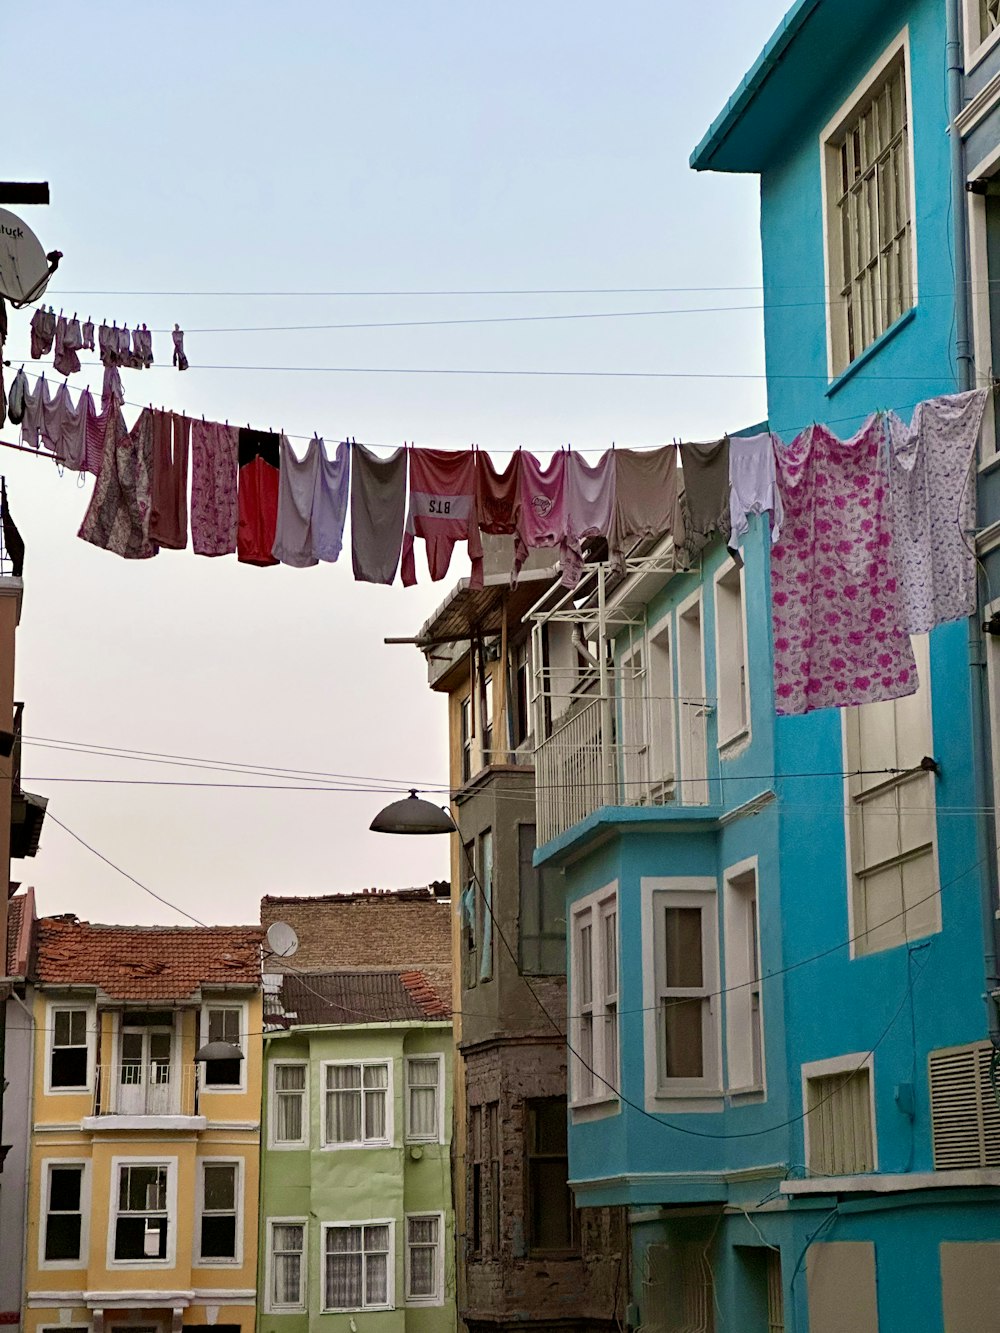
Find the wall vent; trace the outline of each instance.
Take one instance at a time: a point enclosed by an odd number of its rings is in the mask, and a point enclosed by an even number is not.
[[[988,1041],[931,1052],[929,1058],[929,1073],[934,1165],[937,1170],[1000,1167],[1000,1106],[990,1076],[993,1047]]]

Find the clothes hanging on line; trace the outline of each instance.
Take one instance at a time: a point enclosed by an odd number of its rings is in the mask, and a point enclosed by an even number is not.
[[[414,544],[416,538],[422,538],[426,545],[428,567],[432,581],[439,581],[446,576],[455,544],[466,540],[471,564],[470,584],[474,587],[483,585],[483,552],[476,512],[476,470],[474,453],[410,447],[409,452],[409,510],[402,543],[401,576],[405,587],[416,583]]]
[[[780,541],[771,550],[771,588],[776,712],[780,715],[801,714],[823,708],[872,703],[914,693],[919,685],[913,652],[903,621],[903,604],[895,568],[888,484],[879,459],[886,440],[883,421],[875,416],[851,439],[842,441],[821,425],[811,426],[788,445],[776,447],[777,478],[784,498],[785,519]]]
[[[238,457],[238,522],[237,555],[240,562],[264,567],[279,564],[272,553],[276,533],[281,455],[280,437],[273,433],[248,428],[239,430]]]
[[[588,464],[582,454],[567,451],[565,468],[565,500],[567,531],[561,550],[561,583],[575,589],[583,572],[583,542],[587,537],[602,536],[610,540],[616,505],[616,471],[613,451],[608,450],[594,465]]]
[[[476,466],[476,503],[477,519],[481,534],[500,536],[513,535],[516,530],[521,472],[521,449],[516,450],[503,471],[498,470],[488,453],[477,448],[475,452]]]
[[[239,431],[234,427],[202,419],[191,422],[191,493],[190,510],[192,546],[195,554],[212,557],[236,553],[238,533],[238,453]]]
[[[284,564],[300,568],[314,566],[320,561],[334,562],[340,557],[349,493],[350,467],[350,450],[346,443],[339,444],[333,459],[329,457],[323,440],[315,436],[307,446],[304,456],[299,459],[286,439],[282,438],[282,444],[277,523],[273,555]]]
[[[79,320],[74,316],[70,321],[61,314],[57,317],[54,348],[53,368],[61,375],[67,376],[77,372],[82,368],[77,352],[84,344]]]
[[[186,549],[188,530],[187,497],[188,462],[191,422],[185,415],[164,411],[153,411],[152,477],[151,488],[152,509],[149,526],[150,539],[160,546],[180,550]]]
[[[728,436],[712,443],[683,443],[679,446],[683,476],[683,507],[687,554],[692,557],[702,550],[714,533],[718,532],[726,539],[729,535],[729,519],[730,497],[729,470],[730,442]]]
[[[113,409],[107,413],[101,466],[89,506],[78,534],[82,539],[127,559],[146,559],[156,555],[159,549],[149,538],[153,440],[152,412],[145,408],[129,432],[120,411]]]
[[[180,371],[186,371],[189,367],[189,362],[184,350],[184,333],[175,322],[174,328],[171,334],[173,346],[173,354],[172,363]]]
[[[888,416],[889,452],[889,484],[894,557],[902,604],[901,626],[911,634],[925,633],[937,625],[974,614],[977,603],[975,540],[975,452],[989,390],[983,389],[931,399],[916,406],[909,427],[895,414]]]
[[[361,444],[352,444],[350,499],[352,562],[354,576],[357,581],[388,585],[394,581],[400,557],[406,509],[407,454],[405,448],[398,449],[386,458],[381,458]]]
[[[23,420],[26,396],[28,392],[28,381],[22,366],[11,383],[8,395],[7,408],[7,417],[13,425],[19,425]]]
[[[53,308],[39,306],[34,312],[30,325],[30,350],[31,358],[37,360],[49,354],[52,350],[56,332],[56,316]]]
[[[748,516],[768,512],[771,517],[771,544],[779,541],[784,515],[783,503],[777,481],[773,438],[769,431],[750,437],[731,436],[729,451],[729,509],[730,523],[729,550],[735,554],[739,550],[740,540],[749,530]]]
[[[83,349],[91,351],[95,351],[95,327],[93,322],[88,318],[82,325],[81,331]]]
[[[102,389],[102,411],[106,411],[109,407],[121,409],[125,401],[125,394],[117,364],[109,363],[105,368]]]
[[[676,550],[684,546],[685,532],[679,490],[678,451],[673,445],[647,451],[616,449],[612,451],[616,471],[614,520],[609,538],[609,553],[612,564],[619,572],[624,568],[625,555],[640,541],[662,536],[671,536]]]
[[[513,577],[517,577],[530,551],[534,549],[561,548],[565,541],[568,532],[565,485],[566,451],[560,448],[551,458],[548,467],[544,467],[534,455],[524,451],[522,456]]]

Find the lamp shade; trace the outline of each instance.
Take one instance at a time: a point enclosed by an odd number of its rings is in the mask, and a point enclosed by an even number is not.
[[[240,1060],[244,1058],[242,1050],[234,1044],[226,1041],[212,1041],[201,1047],[194,1056],[194,1060],[201,1063],[227,1060]]]
[[[416,835],[448,834],[457,830],[449,813],[444,809],[418,796],[415,788],[411,790],[409,796],[388,805],[376,815],[370,826],[371,831],[391,834]]]

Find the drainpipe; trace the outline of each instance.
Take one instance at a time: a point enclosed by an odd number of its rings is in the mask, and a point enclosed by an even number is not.
[[[29,1056],[27,1073],[29,1094],[25,1131],[27,1138],[25,1147],[24,1190],[23,1194],[26,1216],[31,1198],[33,1145],[34,1079],[36,1032],[36,1020],[33,1007],[28,1005],[13,989],[10,997],[18,1004],[28,1018],[30,1035]],[[21,1283],[22,1303],[20,1311],[22,1328],[24,1324],[24,1314],[26,1307],[28,1245],[26,1232],[21,1254]]]
[[[1000,984],[997,961],[1000,956],[1000,923],[997,919],[997,855],[995,828],[990,814],[993,801],[991,771],[987,761],[991,741],[986,722],[986,657],[979,614],[970,618],[968,636],[971,690],[977,842],[982,872],[980,877],[988,1033],[995,1046],[1000,1047],[1000,1012],[992,996]],[[950,145],[956,336],[955,346],[956,378],[959,391],[967,391],[973,384],[970,330],[969,258],[967,244],[965,170],[962,137],[955,123],[963,107],[964,73],[961,34],[961,0],[948,0],[946,8],[946,51]]]

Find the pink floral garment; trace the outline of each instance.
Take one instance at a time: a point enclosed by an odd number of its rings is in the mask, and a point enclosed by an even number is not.
[[[191,426],[191,494],[190,521],[193,550],[196,554],[213,557],[235,553],[237,545],[238,517],[238,480],[237,476],[238,428],[218,423],[193,420]]]
[[[786,511],[781,539],[771,550],[771,572],[776,712],[783,715],[801,714],[824,708],[864,704],[913,694],[918,685],[914,656],[903,622],[900,591],[894,569],[888,487],[880,462],[885,432],[880,417],[869,420],[855,437],[843,442],[821,425],[809,427],[788,446],[776,445],[777,476]]]

